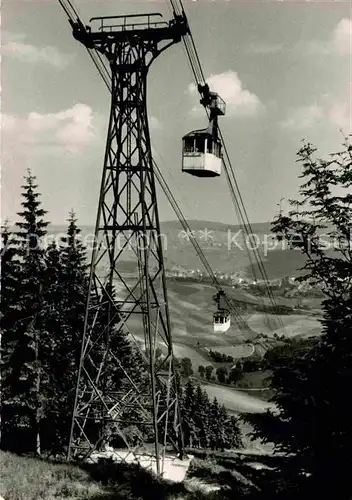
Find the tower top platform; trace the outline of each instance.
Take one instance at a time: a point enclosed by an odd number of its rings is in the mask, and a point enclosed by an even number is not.
[[[70,21],[73,29],[73,36],[88,48],[92,48],[101,43],[107,40],[117,42],[128,42],[133,39],[150,40],[154,41],[171,40],[176,43],[181,40],[182,36],[186,35],[189,31],[187,20],[184,15],[175,15],[174,19],[168,22],[164,21],[161,13],[148,13],[144,14],[138,14],[114,16],[94,17],[90,19],[91,26],[85,26],[80,22],[74,22]]]
[[[158,13],[148,13],[144,14],[138,14],[115,16],[94,17],[90,19],[90,23],[94,22],[95,24],[100,23],[100,25],[96,31],[103,31],[107,32],[120,31],[129,31],[145,29],[153,29],[157,28],[168,27],[168,23],[159,19],[162,19],[162,14]]]

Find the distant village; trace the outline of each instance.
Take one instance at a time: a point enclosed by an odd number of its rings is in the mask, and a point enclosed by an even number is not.
[[[227,273],[216,271],[213,273],[221,285],[237,288],[240,288],[252,292],[256,292],[260,293],[261,288],[266,288],[266,281],[259,279],[254,279],[243,274],[243,272]],[[285,290],[291,293],[291,295],[312,293],[315,294],[318,292],[316,285],[307,280],[301,281],[295,276],[290,276],[282,278],[269,279],[268,282],[272,290]],[[194,281],[202,283],[211,283],[211,279],[207,273],[198,269],[187,269],[180,266],[175,266],[165,271],[168,278],[187,281]]]

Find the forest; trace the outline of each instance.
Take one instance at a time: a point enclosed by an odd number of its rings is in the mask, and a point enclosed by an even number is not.
[[[1,448],[18,453],[29,453],[48,456],[64,454],[67,450],[72,417],[88,289],[89,269],[86,250],[79,239],[80,231],[73,210],[69,213],[67,234],[58,241],[53,240],[46,245],[49,223],[46,219],[47,212],[41,206],[39,191],[32,173],[28,172],[24,180],[22,196],[22,209],[14,231],[6,223],[2,230],[1,317],[1,333],[2,337],[1,356],[2,382]],[[225,407],[219,405],[216,400],[210,401],[205,392],[188,380],[192,372],[186,359],[174,360],[183,386],[180,392],[180,405],[184,410],[185,445],[215,449],[235,446],[240,440],[236,419],[229,415]],[[117,355],[135,370],[140,378],[148,378],[140,361],[140,353],[131,343],[126,333],[120,328],[114,328],[112,341]],[[125,431],[134,441],[148,440],[148,436],[134,426],[126,426]],[[112,368],[106,376],[116,385],[123,384],[124,373]],[[116,438],[113,444],[121,444]],[[89,429],[94,433],[100,430]]]

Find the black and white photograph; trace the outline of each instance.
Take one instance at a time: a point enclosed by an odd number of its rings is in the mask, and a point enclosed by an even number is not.
[[[1,0],[1,164],[0,415],[0,500],[352,500],[352,345],[352,4],[350,0]]]

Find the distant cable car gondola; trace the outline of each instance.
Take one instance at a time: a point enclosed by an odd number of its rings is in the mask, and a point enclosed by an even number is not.
[[[225,115],[225,104],[218,94],[209,91],[209,87],[206,83],[204,86],[198,84],[198,89],[202,96],[201,103],[210,110],[209,123],[208,128],[193,131],[187,134],[183,137],[182,154],[182,171],[198,177],[210,177],[219,176],[221,172],[222,157],[221,154],[221,142],[218,136],[218,127],[217,122],[218,116]]]
[[[213,328],[215,333],[224,333],[230,328],[231,324],[231,316],[229,311],[226,307],[222,307],[221,298],[225,295],[222,290],[217,293],[215,297],[215,301],[217,302],[218,309],[213,315]]]
[[[231,320],[229,311],[225,309],[220,310],[216,311],[213,316],[213,324],[214,332],[217,333],[223,333],[227,331],[230,327],[231,325]]]

